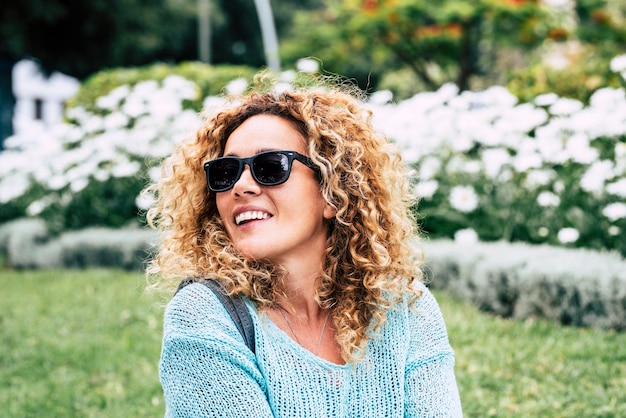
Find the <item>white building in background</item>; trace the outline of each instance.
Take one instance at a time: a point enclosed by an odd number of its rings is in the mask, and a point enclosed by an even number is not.
[[[39,123],[46,127],[51,126],[61,121],[63,117],[65,102],[79,90],[80,83],[77,79],[55,71],[48,78],[43,74],[38,64],[32,60],[23,60],[15,64],[12,71],[13,83],[13,91],[16,101],[13,119],[13,126],[14,134],[19,134],[23,130],[35,123]]]

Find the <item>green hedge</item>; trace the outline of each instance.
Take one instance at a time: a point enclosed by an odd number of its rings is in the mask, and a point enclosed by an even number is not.
[[[50,236],[45,222],[40,219],[21,219],[0,225],[0,253],[5,253],[7,267],[17,269],[67,268],[85,268],[94,267],[117,268],[134,271],[144,270],[145,262],[154,250],[157,237],[156,232],[148,229],[132,228],[115,229],[100,227],[87,228],[76,231],[69,231],[56,236]]]
[[[471,301],[483,310],[503,316],[518,319],[541,317],[556,321],[566,325],[585,326],[626,330],[626,260],[617,253],[555,247],[545,245],[537,246],[519,243],[462,243],[445,240],[423,242],[427,280],[430,287],[437,289],[445,289],[454,295]]]

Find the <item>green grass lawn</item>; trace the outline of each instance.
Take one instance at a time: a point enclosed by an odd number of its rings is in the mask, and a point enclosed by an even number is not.
[[[162,299],[143,293],[144,280],[141,274],[107,270],[14,272],[0,270],[0,417],[162,417],[164,410],[157,368],[161,335]],[[626,334],[595,330],[568,328],[540,321],[516,322],[493,317],[466,303],[458,301],[436,292],[448,325],[451,341],[457,353],[457,376],[466,417],[626,417]]]
[[[0,272],[0,403],[0,417],[108,417],[163,417],[164,409],[157,368],[160,347],[162,307],[154,296],[150,297],[143,294],[144,281],[141,274],[133,274],[112,270],[64,271]]]

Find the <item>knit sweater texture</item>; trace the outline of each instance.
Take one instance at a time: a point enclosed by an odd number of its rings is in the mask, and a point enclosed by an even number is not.
[[[355,364],[338,365],[319,358],[296,343],[266,316],[258,312],[251,301],[245,300],[254,322],[256,338],[256,355],[249,350],[236,326],[213,292],[202,284],[193,283],[180,290],[169,303],[165,311],[163,342],[160,363],[160,377],[166,403],[166,417],[249,417],[262,418],[369,417],[374,418],[397,417],[462,417],[462,410],[454,372],[454,354],[449,342],[445,324],[436,300],[426,287],[421,286],[424,293],[416,303],[417,309],[409,309],[405,302],[388,311],[386,323],[368,340],[365,359]]]

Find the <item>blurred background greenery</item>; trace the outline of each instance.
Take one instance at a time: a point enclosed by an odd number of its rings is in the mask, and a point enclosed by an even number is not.
[[[620,0],[448,0],[435,2],[423,0],[272,0],[271,9],[279,43],[280,63],[284,68],[293,68],[298,59],[305,57],[319,58],[324,70],[354,79],[362,88],[370,90],[391,89],[398,99],[407,98],[418,92],[432,90],[452,80],[463,90],[498,84],[507,86],[520,97],[525,99],[548,92],[585,101],[597,88],[618,84],[618,76],[608,69],[609,59],[624,52],[626,41],[626,4]],[[253,1],[235,0],[46,0],[5,1],[0,8],[0,103],[2,115],[2,139],[10,135],[11,89],[11,69],[13,64],[26,57],[36,58],[47,71],[59,71],[83,80],[104,69],[201,60],[216,65],[243,65],[259,69],[266,64],[257,10]],[[203,23],[200,17],[203,3],[209,7]],[[199,36],[202,26],[205,39]]]

